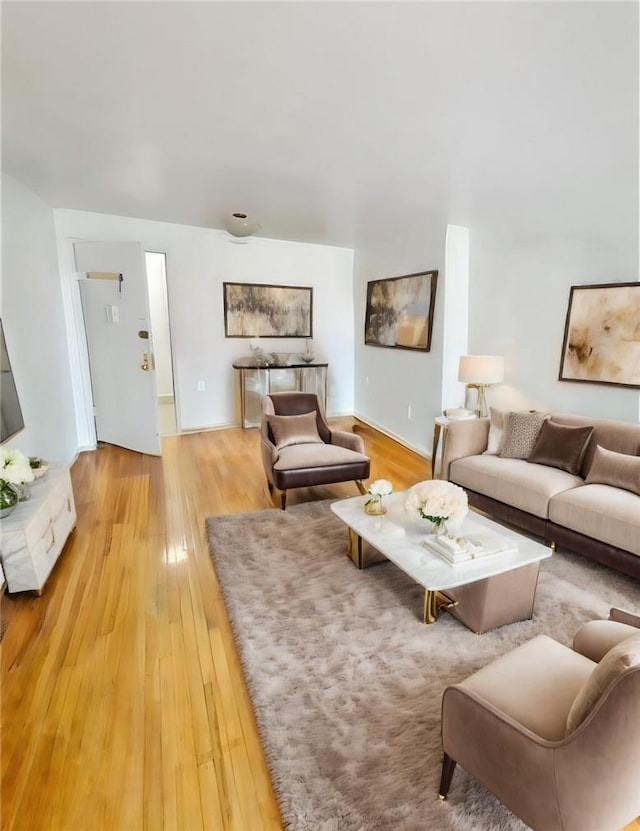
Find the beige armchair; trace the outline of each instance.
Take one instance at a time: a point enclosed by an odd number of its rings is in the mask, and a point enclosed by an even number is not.
[[[503,656],[463,681],[444,690],[442,705],[442,739],[444,755],[439,797],[445,800],[457,762],[487,788],[513,812],[536,831],[617,831],[640,814],[640,616],[613,609],[609,620],[588,622],[577,632],[571,649],[541,635]]]
[[[364,444],[361,437],[353,433],[333,429],[327,424],[317,395],[303,392],[283,392],[266,395],[262,397],[261,443],[262,460],[270,493],[276,488],[280,491],[281,509],[286,510],[286,492],[291,488],[315,486],[354,480],[361,493],[367,492],[361,480],[368,478],[370,473],[370,460],[364,453]]]

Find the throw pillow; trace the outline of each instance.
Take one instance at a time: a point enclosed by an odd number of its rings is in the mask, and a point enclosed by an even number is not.
[[[592,426],[580,427],[565,426],[548,420],[543,423],[535,446],[527,461],[561,469],[578,476],[587,445],[593,431]]]
[[[304,414],[287,416],[269,415],[267,417],[277,450],[290,445],[316,443],[324,443],[318,433],[315,412],[310,412]]]
[[[485,455],[498,455],[500,451],[502,442],[504,425],[504,412],[494,407],[490,407],[490,425],[488,439],[487,448],[484,452]]]
[[[527,411],[525,412],[509,412],[504,414],[504,428],[503,443],[498,455],[505,458],[527,459],[534,448],[544,421],[548,418],[547,414],[535,411]]]
[[[635,456],[624,454],[609,450],[598,445],[596,449],[592,463],[586,479],[586,484],[599,483],[624,489],[640,495],[640,456]]]
[[[584,721],[613,682],[630,667],[640,666],[640,633],[623,640],[607,652],[597,665],[576,697],[570,709],[567,719],[565,735],[570,734]]]

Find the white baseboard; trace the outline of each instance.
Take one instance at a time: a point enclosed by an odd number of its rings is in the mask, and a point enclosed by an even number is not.
[[[195,427],[183,427],[180,432],[183,434],[214,431],[238,427],[241,426],[239,422],[230,422],[232,423],[227,423]]]
[[[325,412],[326,418],[350,417],[354,416],[353,410],[333,410],[329,412]]]

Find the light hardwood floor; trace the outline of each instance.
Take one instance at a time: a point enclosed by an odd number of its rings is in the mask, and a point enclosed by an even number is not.
[[[162,460],[106,445],[80,455],[72,470],[79,522],[40,598],[28,594],[2,598],[2,616],[6,629],[2,645],[2,777],[1,828],[5,831],[162,831],[264,831],[282,828],[219,587],[207,548],[203,521],[210,515],[271,508],[260,463],[258,432],[232,429],[164,438]],[[352,419],[338,419],[334,425],[360,431],[372,460],[372,478],[389,478],[399,489],[429,476],[429,462]],[[289,502],[357,494],[353,483],[291,492]],[[637,820],[627,830],[640,831]]]

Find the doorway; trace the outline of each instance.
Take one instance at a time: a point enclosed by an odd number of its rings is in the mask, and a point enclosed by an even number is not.
[[[81,312],[81,323],[86,346],[86,388],[89,392],[84,401],[87,416],[91,413],[94,441],[114,444],[137,452],[159,455],[161,448],[157,419],[156,389],[149,319],[149,308],[145,262],[141,245],[133,241],[85,241],[77,240],[72,245]]]
[[[176,407],[171,345],[167,282],[166,253],[146,251],[145,256],[148,288],[150,321],[153,343],[153,352],[156,375],[156,405],[158,417],[158,426],[160,437],[179,433]]]

